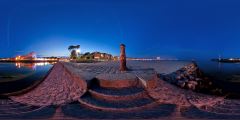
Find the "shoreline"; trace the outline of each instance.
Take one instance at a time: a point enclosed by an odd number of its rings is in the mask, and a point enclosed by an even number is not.
[[[211,61],[222,63],[240,63],[240,59],[236,58],[238,59],[228,58],[230,59],[211,59]]]
[[[0,63],[36,63],[47,62],[51,63],[55,62],[59,62],[59,60],[0,60]]]

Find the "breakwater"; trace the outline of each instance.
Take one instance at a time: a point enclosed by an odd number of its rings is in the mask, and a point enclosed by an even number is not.
[[[192,63],[188,65],[187,65],[180,69],[174,72],[163,76],[163,79],[182,88],[186,88],[188,89],[195,90],[199,89],[208,88],[212,84],[210,80],[205,78],[203,73],[201,72],[196,63]]]

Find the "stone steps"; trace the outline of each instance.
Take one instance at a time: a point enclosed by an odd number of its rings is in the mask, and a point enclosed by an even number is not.
[[[12,101],[8,99],[0,99],[1,102],[0,103],[3,103],[0,106],[0,119],[5,119],[10,118],[12,119],[16,117],[18,119],[32,118],[33,117],[39,114],[41,114],[41,115],[37,117],[43,117],[50,114],[51,112],[50,113],[51,109],[52,111],[54,110],[48,107],[40,107],[36,106],[26,105],[16,102]],[[49,111],[47,113],[45,112],[43,112],[43,110],[45,111]]]
[[[25,111],[26,111],[34,109],[38,109],[40,107],[32,106],[24,105],[26,106],[21,106],[17,107],[13,106],[15,107],[8,106],[10,107],[6,107],[0,106],[0,112],[6,112],[6,108],[7,110],[8,111],[12,111],[10,112],[17,111],[22,111],[20,112]]]
[[[144,90],[144,88],[142,87],[128,87],[119,89],[115,88],[116,89],[111,88],[107,88],[99,86],[100,85],[96,82],[92,82],[94,83],[91,83],[90,88],[90,90],[100,93],[108,95],[117,95],[121,96],[126,95],[131,95],[136,93],[143,92]]]
[[[225,102],[223,103],[219,103],[213,106],[210,106],[203,108],[204,110],[218,114],[234,115],[240,115],[240,108],[239,104],[233,103],[235,102],[229,103],[226,104]]]
[[[235,100],[224,100],[224,101],[214,104],[216,105],[208,106],[204,106],[197,108],[188,108],[191,110],[187,110],[184,114],[183,112],[183,116],[193,118],[198,118],[215,119],[239,119],[240,117],[240,106],[239,101]]]
[[[97,75],[96,78],[97,81],[99,86],[106,88],[118,89],[122,89],[130,87],[134,87],[141,86],[141,84],[135,74],[127,72],[121,72],[123,73],[112,74],[106,73]]]
[[[4,107],[5,108],[10,107],[8,108],[13,108],[26,107],[27,105],[17,102],[14,102],[10,100],[9,101],[3,100],[5,101],[7,101],[0,104],[0,109]],[[0,100],[1,102],[1,98]]]
[[[109,79],[108,82],[110,82],[106,85],[101,85],[102,80],[98,79],[95,79],[90,83],[88,92],[79,99],[79,102],[84,106],[91,109],[98,110],[114,112],[121,112],[136,111],[140,111],[146,109],[152,108],[159,105],[158,104],[157,102],[156,102],[148,96],[147,92],[142,86],[137,83],[132,86],[128,86],[128,83],[129,82],[121,79],[115,79],[118,81],[123,81],[124,85],[126,83],[127,85],[124,87],[120,86],[110,87],[107,85],[112,85],[111,81],[112,82],[116,83],[116,81],[114,80]],[[131,78],[131,77],[132,76],[128,77]],[[112,77],[114,76],[109,76]]]
[[[97,99],[90,94],[88,93],[81,97],[81,98],[79,102],[87,106],[102,109],[100,108],[105,109],[106,107],[106,109],[110,108],[108,109],[116,109],[127,108],[125,109],[131,108],[143,107],[142,106],[153,104],[156,105],[156,103],[154,103],[154,101],[149,98],[140,98],[136,100],[122,101],[108,101],[100,99]]]
[[[238,100],[230,100],[226,99],[225,101],[224,99],[224,104],[227,105],[239,106],[240,108],[240,101]]]
[[[136,93],[129,95],[112,95],[101,93],[91,90],[89,90],[89,93],[96,99],[101,99],[107,101],[125,101],[134,100],[142,98],[147,98],[148,96],[146,92],[147,91],[141,91],[143,92]]]
[[[118,89],[107,88],[101,87],[98,84],[94,83],[96,84],[91,85],[91,87],[88,91],[91,95],[92,96],[96,99],[100,99],[108,101],[123,101],[134,100],[142,98],[144,98],[148,97],[147,92],[145,91],[143,87],[130,87]]]
[[[0,103],[4,103],[0,105],[0,115],[15,114],[19,114],[28,112],[41,108],[39,107],[26,105],[16,102],[14,102],[10,100],[3,99],[0,101],[5,101]]]
[[[175,109],[175,105],[166,104],[162,105],[156,105],[152,106],[147,109],[142,109],[135,111],[129,111],[123,112],[108,110],[100,110],[94,109],[91,107],[87,107],[84,105],[77,102],[69,104],[63,106],[63,109],[64,115],[75,118],[80,119],[121,119],[150,119],[165,118],[171,116]]]
[[[236,105],[228,104],[219,104],[221,105],[216,106],[220,108],[231,109],[240,110],[240,105]]]
[[[192,108],[188,108],[188,110],[187,110],[183,112],[182,111],[182,115],[184,118],[195,119],[238,119],[240,118],[240,114],[232,113],[231,114],[229,110],[228,113],[224,113],[223,111],[219,111],[215,109],[208,108],[208,110],[204,109],[204,110],[196,108],[197,107],[190,107]]]

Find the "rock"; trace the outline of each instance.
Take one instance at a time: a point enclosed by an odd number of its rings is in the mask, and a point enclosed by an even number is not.
[[[180,75],[182,78],[186,76],[184,74],[180,74]]]
[[[195,85],[194,85],[190,83],[188,83],[187,86],[189,89],[195,90]]]
[[[203,79],[199,78],[194,79],[197,81],[201,81]]]
[[[189,81],[189,83],[196,85],[199,83],[195,81]]]
[[[178,81],[177,84],[178,85],[182,88],[186,87],[185,86],[185,82],[183,81]]]
[[[164,80],[170,81],[170,82],[175,84],[183,88],[184,87],[188,89],[196,90],[194,89],[199,88],[203,88],[200,86],[208,86],[212,84],[209,81],[208,83],[208,79],[202,78],[202,73],[199,69],[195,63],[191,63],[193,64],[188,65],[177,71],[167,76],[171,76],[172,77],[168,77],[172,80],[166,79]]]
[[[177,80],[181,80],[182,77],[181,76],[177,76],[176,78]]]
[[[197,81],[196,78],[190,75],[189,78],[189,80],[193,81]]]
[[[188,88],[194,90],[195,90],[195,89],[198,84],[196,81],[189,81],[187,84]]]

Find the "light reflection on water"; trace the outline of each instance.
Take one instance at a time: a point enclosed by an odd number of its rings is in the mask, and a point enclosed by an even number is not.
[[[240,95],[240,63],[222,63],[211,61],[198,61],[197,63],[200,69],[201,70],[203,71],[205,75],[209,77],[213,82],[213,84],[220,88],[221,88],[225,91],[236,94]]]
[[[36,82],[43,79],[51,68],[54,63],[49,63],[45,62],[39,63],[23,63],[17,62],[19,63],[0,63],[0,94],[4,93],[15,92],[26,88],[30,86]]]
[[[37,66],[45,66],[50,65],[50,63],[49,62],[35,63],[26,63],[16,62],[15,65],[16,67],[20,69],[20,68],[24,67],[32,70],[36,70]],[[54,63],[56,62],[52,63],[51,64],[56,64]]]

